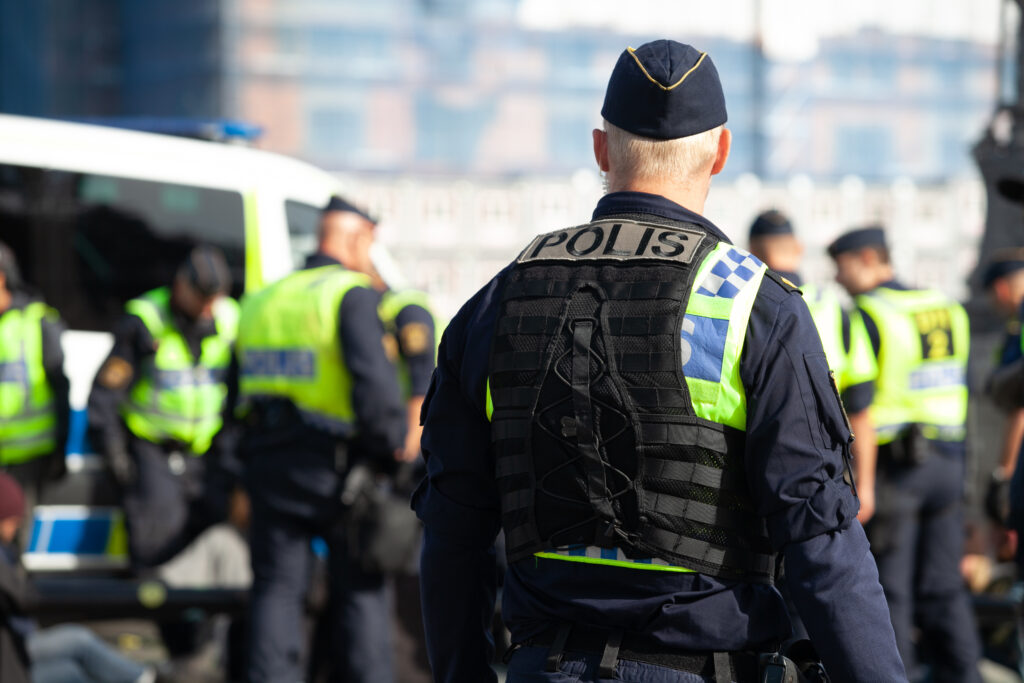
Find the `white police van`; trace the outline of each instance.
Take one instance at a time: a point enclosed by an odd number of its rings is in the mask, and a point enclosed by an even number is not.
[[[319,210],[338,189],[336,179],[322,170],[293,159],[245,147],[76,123],[0,115],[0,239],[16,251],[24,279],[61,313],[69,329],[62,341],[71,388],[72,422],[68,445],[68,477],[45,490],[36,510],[32,538],[23,560],[30,570],[116,569],[127,565],[123,521],[101,459],[91,453],[85,437],[85,407],[95,373],[112,346],[111,329],[128,299],[170,280],[177,262],[198,242],[216,245],[224,251],[235,278],[235,296],[281,277],[313,246]]]

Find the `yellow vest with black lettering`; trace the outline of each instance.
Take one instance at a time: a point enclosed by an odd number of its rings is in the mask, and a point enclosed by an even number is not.
[[[840,391],[857,384],[873,381],[877,375],[877,368],[864,325],[858,313],[854,312],[849,314],[849,350],[845,346],[843,336],[843,313],[840,300],[833,290],[812,285],[802,285],[800,289],[819,334],[829,367],[833,371],[837,386]]]
[[[764,521],[753,510],[743,465],[746,436],[746,396],[739,372],[748,320],[767,268],[749,253],[716,239],[699,226],[644,216],[609,217],[536,238],[507,273],[491,351],[486,395],[509,562],[532,557],[669,572],[693,572],[753,582],[771,582],[775,565]]]
[[[57,420],[54,396],[46,376],[43,355],[41,322],[45,319],[56,320],[57,312],[40,302],[33,302],[23,307],[9,309],[0,315],[0,466],[19,464],[54,452],[57,446]]]
[[[237,330],[238,304],[228,297],[219,298],[214,307],[216,333],[206,337],[201,342],[199,359],[194,358],[191,349],[175,325],[170,305],[170,289],[165,287],[153,290],[126,303],[126,311],[142,320],[156,344],[155,354],[145,362],[120,411],[129,430],[138,437],[156,443],[174,441],[183,444],[194,455],[202,455],[209,449],[213,439],[222,426],[222,413],[227,394],[226,375]]]
[[[414,290],[388,290],[383,297],[377,311],[386,331],[396,343],[397,348],[394,354],[403,398],[408,399],[412,393],[410,374],[407,360],[402,352],[402,331],[397,328],[397,318],[403,309],[412,305],[418,306],[430,313],[433,324],[433,338],[432,343],[436,359],[436,354],[440,339],[441,328],[433,310],[429,297],[425,293]]]
[[[879,371],[871,410],[871,417],[877,432],[879,444],[887,444],[904,435],[910,425],[919,424],[926,438],[943,441],[958,441],[964,439],[967,408],[966,374],[969,345],[969,322],[964,308],[939,292],[928,290],[899,290],[882,287],[855,298],[857,303],[873,320],[878,327],[881,343],[878,360]]]
[[[340,306],[346,293],[356,287],[370,287],[370,278],[334,265],[295,272],[259,292],[246,296],[242,304],[238,345],[240,397],[247,403],[267,398],[283,398],[291,401],[308,424],[333,435],[346,438],[355,432],[355,416],[352,404],[352,376],[342,359],[341,341],[338,334]]]

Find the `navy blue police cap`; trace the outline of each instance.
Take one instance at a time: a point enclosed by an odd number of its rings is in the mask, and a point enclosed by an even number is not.
[[[1011,248],[996,251],[992,256],[983,273],[982,280],[983,288],[987,289],[993,285],[996,280],[1011,274],[1024,268],[1024,248]]]
[[[223,253],[219,248],[207,245],[201,245],[192,249],[181,264],[178,272],[201,296],[210,297],[227,294],[230,290],[232,285],[232,279],[231,272]]]
[[[725,123],[727,116],[724,96],[718,73],[710,57],[691,46],[665,39],[642,44],[638,49],[627,48],[620,56],[611,74],[601,112],[604,119],[617,127],[639,136],[663,140],[687,137],[712,129]]]
[[[370,222],[375,224],[379,222],[364,210],[339,196],[336,195],[331,197],[328,203],[323,209],[323,213],[335,211],[353,213],[358,215]]]
[[[829,255],[834,258],[841,253],[858,250],[868,247],[887,247],[883,228],[879,226],[871,226],[850,231],[840,236],[828,246],[827,250]]]
[[[759,214],[752,223],[749,234],[749,238],[778,235],[790,235],[794,234],[794,230],[790,221],[786,215],[775,209],[770,209]]]

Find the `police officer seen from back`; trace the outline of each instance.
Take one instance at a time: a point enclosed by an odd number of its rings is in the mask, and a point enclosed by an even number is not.
[[[358,544],[345,537],[341,523],[343,485],[354,466],[367,464],[382,471],[392,468],[404,449],[405,417],[395,368],[388,360],[383,342],[385,332],[376,310],[381,298],[371,287],[369,251],[375,223],[363,211],[339,198],[333,198],[321,216],[318,252],[308,258],[305,268],[244,299],[237,352],[240,407],[246,429],[240,445],[252,504],[251,541],[253,579],[248,680],[258,683],[305,679],[303,615],[311,568],[311,540],[319,535],[329,546],[331,650],[336,679],[352,682],[393,680],[389,609],[384,575],[361,567]]]
[[[440,681],[494,681],[488,632],[495,593],[494,538],[504,528],[509,566],[503,589],[502,615],[515,645],[507,680],[752,681],[782,673],[778,648],[791,634],[785,604],[772,582],[779,554],[784,556],[794,599],[833,681],[904,681],[877,574],[849,487],[844,481],[850,436],[813,323],[800,294],[701,215],[711,179],[726,164],[731,144],[721,83],[710,56],[687,45],[663,39],[623,51],[611,75],[602,111],[604,128],[593,132],[594,152],[609,187],[589,223],[540,235],[466,304],[446,329],[425,411],[423,450],[429,473],[413,500],[426,529],[421,567],[425,620],[434,675]]]
[[[995,251],[982,274],[982,286],[989,296],[990,303],[1006,324],[1004,337],[989,386],[1000,391],[993,391],[993,398],[1007,413],[998,464],[991,472],[985,498],[985,509],[989,516],[1001,526],[1008,522],[1010,485],[1015,470],[1024,433],[1024,406],[1021,402],[1021,388],[1024,384],[1024,340],[1022,336],[1021,308],[1024,303],[1024,248],[1015,247]]]
[[[114,331],[114,346],[97,374],[88,402],[90,442],[106,456],[111,469],[122,490],[130,557],[135,567],[152,567],[171,559],[208,527],[226,517],[230,479],[219,467],[223,452],[230,449],[229,439],[222,429],[227,389],[226,379],[238,322],[237,304],[226,295],[231,289],[231,275],[222,253],[214,247],[200,246],[191,250],[179,266],[170,285],[154,289],[129,301]]]
[[[56,311],[34,296],[22,281],[14,252],[0,241],[0,467],[20,483],[25,492],[29,517],[37,500],[44,482],[62,476],[65,470],[65,450],[69,421],[69,384],[63,369],[64,358],[60,340],[64,325]]]
[[[877,367],[861,317],[855,310],[852,314],[843,310],[839,298],[831,288],[804,282],[798,271],[804,250],[788,217],[775,209],[760,213],[750,227],[749,244],[751,253],[799,288],[820,336],[829,366],[832,371],[852,428],[856,438],[852,446],[857,493],[860,504],[858,518],[863,524],[869,520],[874,510],[874,484],[876,443],[868,409],[873,395],[873,383],[877,373]]]
[[[916,675],[915,624],[932,658],[932,681],[966,682],[980,680],[977,669],[980,647],[968,594],[958,567],[964,551],[963,499],[965,474],[966,371],[969,341],[968,317],[962,306],[938,291],[910,288],[895,279],[883,228],[872,226],[847,232],[827,248],[837,265],[836,280],[850,293],[861,313],[879,366],[870,412],[877,435],[876,513],[868,529],[901,654],[911,677]]]

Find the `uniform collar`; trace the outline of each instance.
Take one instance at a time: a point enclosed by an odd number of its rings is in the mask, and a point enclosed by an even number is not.
[[[706,218],[660,195],[631,191],[608,193],[599,200],[593,214],[592,220],[611,215],[636,213],[653,215],[672,220],[683,221],[701,226],[719,240],[731,244],[732,242],[722,231]]]
[[[11,310],[16,310],[23,309],[33,302],[39,300],[38,297],[34,297],[19,289],[17,289],[11,293],[11,298],[9,307],[4,312]]]
[[[911,288],[894,279],[893,280],[889,280],[878,285],[875,289],[883,288],[897,290],[902,291],[906,291]]]
[[[312,269],[330,265],[341,266],[342,264],[336,259],[322,252],[318,252],[308,255],[302,269]]]

